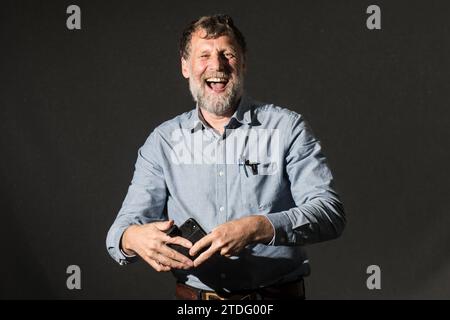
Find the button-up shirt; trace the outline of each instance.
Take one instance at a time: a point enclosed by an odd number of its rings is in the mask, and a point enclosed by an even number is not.
[[[139,149],[133,178],[122,206],[107,236],[107,248],[111,256],[122,265],[133,261],[120,250],[121,237],[126,228],[133,224],[143,224],[172,218],[178,226],[189,218],[194,218],[206,232],[225,222],[250,215],[263,215],[270,221],[274,229],[274,237],[268,244],[256,243],[248,245],[236,256],[229,258],[215,255],[200,266],[189,270],[172,270],[178,280],[200,289],[228,291],[257,288],[263,286],[290,281],[309,274],[309,263],[304,249],[304,245],[336,238],[341,234],[345,224],[343,207],[333,187],[333,179],[320,145],[301,114],[270,104],[258,102],[244,95],[222,134],[213,129],[204,121],[198,107],[161,124],[151,132],[143,146]]]

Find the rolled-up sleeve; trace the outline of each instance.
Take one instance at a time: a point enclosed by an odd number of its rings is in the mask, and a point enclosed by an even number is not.
[[[159,164],[161,160],[161,152],[160,139],[157,131],[155,130],[150,135],[143,146],[139,149],[134,174],[121,208],[107,235],[106,242],[107,249],[112,258],[122,265],[133,262],[135,258],[126,257],[123,253],[120,247],[121,238],[123,233],[130,225],[137,224],[143,224],[159,220],[165,220],[163,212],[166,203],[167,195],[167,189],[162,168]]]
[[[321,149],[321,144],[315,137],[301,115],[292,118],[289,130],[285,135],[286,154],[285,158],[286,172],[290,182],[292,196],[297,206],[285,211],[272,213],[266,215],[274,227],[275,234],[269,245],[304,245],[333,239],[341,235],[346,223],[344,209],[337,193],[333,188],[333,178]]]

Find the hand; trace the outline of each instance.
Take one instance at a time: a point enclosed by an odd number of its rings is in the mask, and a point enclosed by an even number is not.
[[[238,254],[244,247],[251,243],[258,242],[269,242],[273,237],[274,232],[272,225],[266,217],[262,216],[249,216],[240,219],[227,222],[213,229],[211,233],[201,239],[193,245],[189,252],[190,256],[194,256],[204,248],[209,247],[207,250],[200,254],[198,258],[194,260],[194,268],[200,265],[218,251],[222,256],[229,257]]]
[[[188,269],[193,267],[193,262],[185,256],[169,247],[165,244],[177,244],[188,248],[192,248],[192,243],[186,239],[181,237],[170,237],[165,233],[173,224],[173,220],[167,221],[155,222],[143,225],[133,225],[127,228],[123,234],[122,239],[122,248],[127,254],[132,253],[136,253],[158,272],[165,271],[169,271],[173,268],[180,269]]]

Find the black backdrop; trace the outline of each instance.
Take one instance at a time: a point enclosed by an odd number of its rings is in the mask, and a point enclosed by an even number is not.
[[[219,12],[230,13],[246,37],[249,45],[247,91],[255,98],[288,107],[304,115],[322,141],[346,209],[349,224],[339,240],[309,246],[312,273],[307,282],[309,298],[377,299],[382,298],[450,298],[449,171],[449,135],[450,131],[449,90],[449,29],[447,1],[247,1],[77,1],[10,1],[1,3],[0,169],[1,187],[1,298],[172,298],[173,282],[171,274],[157,274],[142,262],[122,268],[110,259],[105,248],[106,233],[122,203],[131,178],[138,149],[152,129],[160,123],[193,107],[186,82],[181,76],[177,49],[180,32],[189,21],[201,15]],[[381,6],[382,30],[371,31],[366,28],[366,9],[371,3]],[[66,28],[66,9],[72,3],[81,7],[81,30],[71,31]],[[66,286],[66,267],[73,264],[81,267],[81,290],[68,290]],[[373,264],[381,267],[381,290],[368,290],[366,286],[366,267]]]

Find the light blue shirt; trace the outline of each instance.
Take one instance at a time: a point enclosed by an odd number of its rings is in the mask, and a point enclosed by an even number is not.
[[[126,228],[133,224],[146,224],[154,221],[172,219],[179,225],[189,218],[195,218],[207,233],[220,224],[249,215],[262,215],[267,217],[274,227],[274,237],[269,244],[250,244],[236,257],[228,258],[216,255],[197,268],[189,270],[172,270],[178,280],[200,289],[229,291],[253,288],[290,281],[309,274],[309,265],[303,245],[337,238],[345,227],[345,217],[342,205],[332,185],[333,179],[318,141],[301,115],[287,109],[255,101],[248,97],[244,96],[222,135],[207,125],[196,108],[161,124],[150,134],[145,143],[139,150],[133,178],[122,206],[107,236],[107,248],[111,256],[122,265],[134,260],[124,255],[120,248],[121,237]]]

